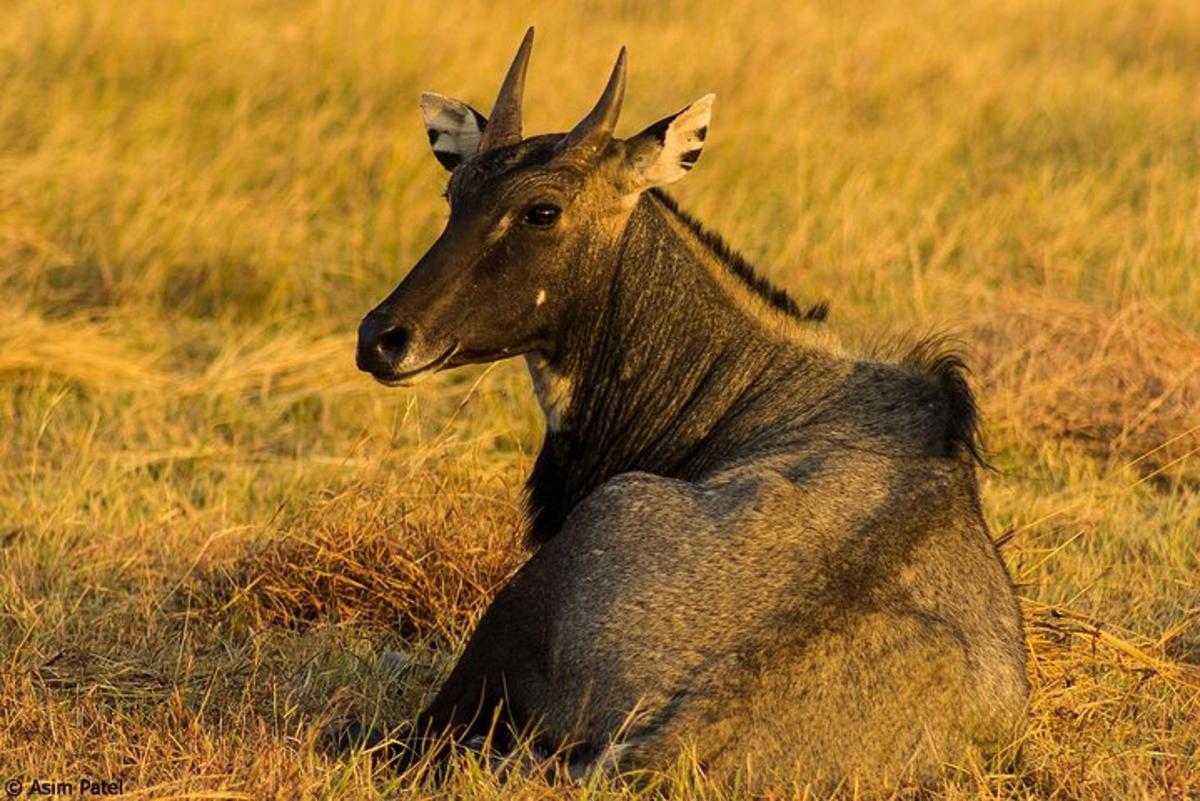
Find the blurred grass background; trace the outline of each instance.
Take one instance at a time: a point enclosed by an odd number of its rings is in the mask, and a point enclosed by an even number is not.
[[[710,90],[719,98],[702,163],[674,194],[801,300],[831,299],[834,327],[852,341],[891,331],[951,329],[970,347],[996,472],[983,475],[986,510],[1028,604],[1036,697],[1019,773],[954,775],[944,790],[949,797],[1181,798],[1200,793],[1200,38],[1200,5],[1189,1],[1068,3],[1037,0],[810,3],[620,2],[457,4],[362,2],[15,2],[0,5],[0,776],[122,778],[139,797],[359,797],[435,791],[415,780],[313,753],[314,729],[334,713],[410,716],[450,663],[488,598],[520,561],[521,482],[540,441],[540,415],[517,362],[444,374],[413,390],[387,392],[353,370],[356,321],[395,285],[440,229],[445,175],[429,154],[415,99],[420,90],[444,91],[486,109],[525,26],[539,28],[526,99],[527,131],[564,130],[591,106],[620,43],[630,46],[632,67],[621,132],[629,134]],[[618,787],[554,787],[465,764],[451,786],[472,797],[608,796]],[[390,647],[414,658],[404,676],[387,675],[377,657]],[[667,786],[708,794],[682,773]]]

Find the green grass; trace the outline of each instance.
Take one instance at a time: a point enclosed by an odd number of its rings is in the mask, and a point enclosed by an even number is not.
[[[704,160],[675,194],[801,300],[832,299],[834,328],[851,341],[890,331],[953,329],[969,345],[996,472],[982,475],[986,511],[1027,601],[1036,696],[1018,773],[951,777],[944,794],[958,798],[1186,797],[1200,793],[1200,12],[1196,3],[919,2],[791,4],[581,2],[577,4],[203,3],[14,2],[0,7],[0,779],[122,778],[133,797],[385,797],[426,784],[313,751],[320,723],[343,713],[404,720],[436,686],[490,596],[521,560],[521,483],[539,444],[541,419],[520,363],[446,373],[413,390],[385,391],[353,370],[356,320],[391,289],[441,228],[444,174],[429,154],[415,99],[426,88],[487,106],[525,26],[539,26],[526,103],[529,131],[565,129],[592,104],[619,44],[629,44],[632,70],[621,133],[630,133],[710,90],[719,96]],[[568,787],[462,764],[450,777],[455,793],[479,798],[620,796],[617,786]],[[412,671],[389,677],[377,662],[388,648],[414,655]],[[678,792],[718,794],[682,767],[664,780]]]

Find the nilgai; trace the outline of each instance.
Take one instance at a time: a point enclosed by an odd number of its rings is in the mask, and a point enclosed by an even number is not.
[[[357,365],[388,386],[451,367],[524,355],[547,422],[544,443],[528,481],[529,540],[535,552],[487,609],[449,677],[419,719],[407,747],[418,752],[435,735],[459,745],[492,731],[496,749],[523,733],[577,775],[598,769],[622,773],[664,768],[687,749],[707,774],[759,788],[791,783],[882,785],[936,779],[947,766],[992,758],[1021,732],[1028,695],[1023,632],[1015,592],[982,517],[976,478],[976,412],[960,359],[929,341],[893,358],[855,356],[832,342],[821,307],[802,309],[660,190],[695,166],[709,131],[712,94],[624,140],[614,136],[627,75],[624,49],[596,106],[567,134],[522,136],[521,97],[532,41],[531,29],[508,72],[489,118],[456,99],[425,93],[420,102],[434,156],[450,171],[446,228],[398,287],[361,322]]]

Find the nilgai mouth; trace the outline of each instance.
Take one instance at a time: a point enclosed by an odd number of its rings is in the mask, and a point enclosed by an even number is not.
[[[418,379],[424,376],[454,365],[450,365],[451,359],[458,353],[459,347],[457,342],[449,347],[444,353],[424,365],[408,371],[387,375],[371,374],[377,382],[388,387],[395,387],[410,386]]]

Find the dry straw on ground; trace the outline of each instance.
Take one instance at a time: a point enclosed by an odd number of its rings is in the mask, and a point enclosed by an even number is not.
[[[577,787],[463,761],[440,792],[419,774],[396,776],[361,758],[330,760],[313,747],[322,723],[348,713],[390,723],[410,717],[444,674],[490,596],[521,561],[522,485],[542,424],[519,363],[442,375],[416,390],[388,392],[360,378],[351,362],[354,324],[429,244],[441,223],[443,174],[429,156],[414,99],[426,88],[485,104],[526,24],[540,27],[527,95],[531,130],[562,129],[587,107],[619,43],[631,47],[626,133],[710,90],[719,96],[704,159],[678,190],[681,200],[804,302],[831,298],[833,326],[850,341],[885,331],[950,329],[970,351],[995,471],[982,474],[985,509],[1024,599],[1035,693],[1019,765],[1009,773],[950,767],[940,795],[952,798],[1200,798],[1200,174],[1200,7],[1193,3],[902,2],[770,5],[758,3],[398,4],[373,0],[264,4],[84,0],[73,4],[7,3],[0,13],[0,780],[124,779],[127,798],[634,797],[640,792],[603,782]],[[677,796],[737,797],[705,783],[686,759],[658,785]]]

